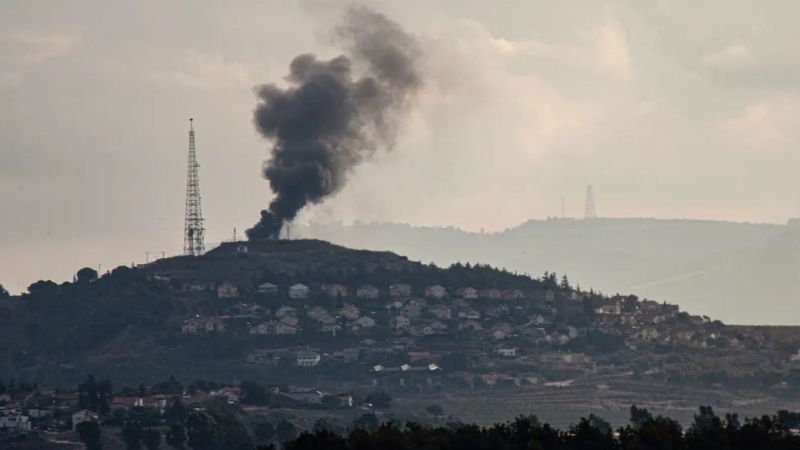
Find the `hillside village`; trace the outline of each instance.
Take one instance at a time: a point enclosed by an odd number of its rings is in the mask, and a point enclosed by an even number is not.
[[[549,273],[521,284],[510,273],[506,285],[479,279],[477,284],[455,284],[445,273],[469,272],[478,269],[459,264],[431,276],[392,274],[371,279],[393,280],[385,283],[365,282],[364,275],[335,277],[328,272],[300,271],[287,276],[233,273],[228,277],[217,274],[213,281],[193,278],[171,266],[150,269],[149,277],[181,295],[194,298],[193,304],[207,306],[188,311],[177,326],[184,336],[240,336],[252,343],[241,359],[246,365],[269,368],[274,377],[282,373],[303,377],[317,370],[324,378],[336,380],[338,371],[346,371],[348,383],[396,384],[419,383],[412,378],[422,378],[427,385],[466,386],[508,384],[516,386],[542,384],[564,385],[604,376],[633,376],[674,383],[705,381],[741,383],[770,371],[788,371],[798,357],[780,353],[769,336],[751,328],[726,326],[720,322],[683,312],[675,305],[621,295],[608,296],[571,286],[567,277]],[[257,257],[251,251],[253,244],[237,243],[220,250],[220,254],[245,262]],[[347,266],[337,261],[338,269],[347,274]],[[298,373],[291,370],[292,366],[312,370]]]
[[[198,258],[169,258],[133,268],[121,267],[101,276],[89,268],[79,271],[74,283],[35,282],[26,294],[0,301],[4,361],[0,380],[16,380],[17,389],[0,397],[0,428],[69,427],[84,416],[94,420],[73,387],[91,373],[114,380],[115,391],[107,393],[110,410],[146,406],[162,416],[177,397],[188,406],[217,398],[265,411],[291,411],[302,416],[320,411],[350,411],[349,416],[375,410],[374,393],[388,392],[409,415],[434,398],[451,409],[477,398],[500,409],[471,408],[488,414],[471,420],[497,421],[518,402],[620,411],[635,403],[676,411],[695,408],[702,399],[734,407],[800,399],[800,337],[790,329],[733,326],[682,311],[675,305],[623,295],[605,295],[573,286],[567,277],[548,272],[537,278],[479,265],[457,264],[445,269],[415,262],[391,253],[350,250],[320,241],[266,241],[245,243],[227,243]],[[162,380],[170,375],[184,384],[183,388],[164,389]],[[123,388],[143,383],[163,388]]]

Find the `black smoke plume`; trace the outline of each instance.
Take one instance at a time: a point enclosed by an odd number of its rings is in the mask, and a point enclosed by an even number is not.
[[[304,206],[322,202],[342,189],[352,169],[382,146],[390,149],[394,142],[398,121],[422,84],[418,66],[420,50],[415,39],[386,17],[364,7],[352,7],[346,13],[343,24],[334,30],[337,41],[344,44],[348,54],[322,61],[312,54],[298,55],[291,63],[286,88],[280,88],[273,84],[262,85],[256,89],[260,101],[254,113],[254,123],[261,134],[272,141],[271,156],[264,166],[263,173],[275,195],[267,210],[261,211],[261,220],[246,232],[249,239],[277,238],[284,224],[291,221]],[[353,75],[358,69],[360,76]]]

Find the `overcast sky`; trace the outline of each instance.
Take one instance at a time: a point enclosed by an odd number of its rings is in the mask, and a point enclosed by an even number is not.
[[[451,225],[471,230],[501,230],[526,220],[560,214],[560,198],[565,197],[568,215],[582,215],[585,185],[595,185],[598,215],[696,218],[781,223],[800,214],[800,57],[799,3],[792,1],[631,1],[627,2],[451,1],[367,1],[419,38],[425,50],[426,85],[399,134],[397,145],[358,168],[347,187],[335,198],[302,214],[300,221],[389,221],[425,225]],[[0,282],[16,293],[40,277],[63,281],[83,265],[108,269],[121,263],[144,262],[145,252],[174,254],[181,251],[188,117],[194,117],[208,242],[220,241],[253,224],[271,196],[259,172],[269,146],[252,127],[253,87],[264,82],[281,82],[292,56],[308,51],[327,58],[339,54],[327,34],[343,2],[75,1],[4,0],[0,12]]]

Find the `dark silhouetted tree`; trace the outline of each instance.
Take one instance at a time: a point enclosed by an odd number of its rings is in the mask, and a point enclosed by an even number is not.
[[[178,450],[183,449],[186,441],[186,430],[183,425],[178,424],[174,424],[170,426],[170,429],[165,436],[165,440],[168,445]]]
[[[85,421],[78,424],[76,427],[79,437],[86,447],[86,450],[102,450],[101,433],[99,424],[93,421]]]
[[[157,429],[153,428],[149,428],[144,430],[142,436],[142,441],[148,450],[157,450],[160,448],[161,440],[161,432]]]
[[[639,408],[635,405],[630,406],[630,423],[637,429],[642,426],[646,422],[652,419],[652,416],[647,409],[643,408]]]
[[[121,436],[128,450],[137,450],[141,449],[142,440],[144,435],[144,431],[141,422],[137,419],[127,419],[123,424],[121,431]]]
[[[98,272],[93,269],[88,267],[84,267],[77,272],[76,276],[76,280],[79,284],[88,283],[97,280],[98,276]]]
[[[380,422],[375,414],[370,413],[366,413],[358,418],[353,422],[353,428],[359,430],[372,431],[377,430],[380,425]]]
[[[212,450],[216,448],[218,439],[218,426],[214,417],[206,411],[194,411],[187,416],[186,426],[187,442],[189,447],[195,450]]]
[[[279,442],[283,443],[291,440],[297,438],[297,430],[294,424],[283,417],[276,425],[276,437]]]
[[[391,396],[387,393],[383,391],[376,391],[376,392],[369,393],[365,399],[366,402],[371,403],[374,407],[381,408],[390,408],[391,406],[392,400]]]
[[[254,436],[258,444],[262,444],[263,445],[268,444],[275,438],[276,432],[275,426],[270,422],[264,418],[260,418],[254,422],[253,427]]]

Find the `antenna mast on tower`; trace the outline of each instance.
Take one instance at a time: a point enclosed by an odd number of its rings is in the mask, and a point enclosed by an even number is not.
[[[593,219],[597,217],[596,212],[595,206],[595,202],[593,188],[591,185],[588,185],[586,189],[585,219]]]
[[[195,145],[195,136],[193,126],[193,119],[190,118],[188,165],[187,172],[187,181],[185,205],[185,219],[183,252],[185,255],[198,256],[204,252],[204,231],[201,204],[201,198],[199,189],[198,168]]]

